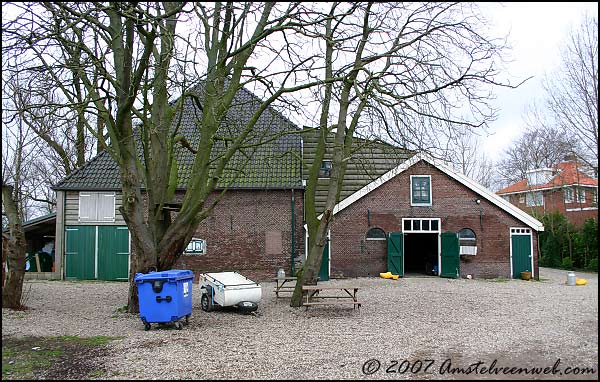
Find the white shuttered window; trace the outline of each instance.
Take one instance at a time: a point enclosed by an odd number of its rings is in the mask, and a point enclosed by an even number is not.
[[[79,221],[84,222],[115,222],[115,192],[79,192]]]

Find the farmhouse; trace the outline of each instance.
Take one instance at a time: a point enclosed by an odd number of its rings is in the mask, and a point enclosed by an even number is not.
[[[407,151],[376,140],[356,139],[354,153],[348,164],[348,168],[324,253],[320,278],[374,276],[389,270],[400,275],[424,274],[452,277],[518,277],[521,271],[530,271],[537,278],[537,233],[544,229],[540,222],[486,189],[426,155]],[[275,138],[243,155],[234,156],[232,164],[242,166],[244,171],[227,173],[219,187],[227,185],[229,189],[210,217],[200,224],[192,241],[175,267],[193,270],[195,274],[210,271],[235,270],[261,281],[273,278],[281,267],[288,273],[296,271],[305,257],[304,196],[308,167],[314,158],[318,129],[303,131],[273,109],[268,109],[257,123],[256,139]],[[83,279],[126,280],[129,274],[130,234],[118,209],[121,203],[120,180],[118,168],[110,156],[104,151],[54,187],[57,193],[55,277]],[[232,134],[251,117],[261,101],[245,88],[237,95],[224,123],[223,130]],[[195,105],[185,102],[180,130],[193,147],[200,138],[194,127]],[[175,200],[184,194],[192,157],[188,150],[177,147],[179,182]],[[331,166],[331,152],[327,152],[322,164],[315,207],[322,212]]]

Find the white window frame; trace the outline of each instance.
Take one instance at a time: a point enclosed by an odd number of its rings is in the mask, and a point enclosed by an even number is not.
[[[79,191],[78,210],[78,222],[115,222],[116,192],[93,192]],[[113,216],[98,216],[101,211],[99,211],[99,205],[100,198],[105,198],[110,196],[112,203],[111,202],[112,208],[110,210]],[[87,200],[94,203],[94,209],[93,216],[82,216],[82,198],[90,198]]]
[[[525,194],[520,194],[519,197],[519,202],[520,204],[524,204],[526,201],[526,199]]]
[[[441,218],[402,218],[402,233],[441,233]],[[423,221],[429,221],[429,230],[423,230]],[[419,221],[419,229],[414,229],[413,221]],[[410,221],[410,229],[405,229],[405,221]],[[437,222],[437,229],[432,229],[432,224],[433,220]]]
[[[432,192],[432,187],[431,176],[429,175],[411,175],[410,178],[410,202],[411,206],[431,206],[432,204],[433,197]],[[429,202],[427,203],[414,203],[413,200],[413,179],[416,178],[428,178],[429,182],[429,191],[428,189],[429,197]]]
[[[585,189],[581,187],[578,187],[576,190],[577,203],[585,203],[586,201]]]
[[[526,202],[528,207],[544,206],[544,199],[542,191],[531,191],[526,193]],[[538,201],[536,197],[535,198],[536,194],[540,196],[541,202],[540,204],[537,203]],[[531,197],[533,199],[530,199],[530,195]]]
[[[206,242],[204,239],[193,237],[190,241],[186,247],[184,251],[184,255],[202,255],[206,254]],[[199,244],[200,248],[197,248]]]
[[[574,201],[574,196],[573,187],[564,187],[563,190],[564,202],[568,204],[573,203]]]

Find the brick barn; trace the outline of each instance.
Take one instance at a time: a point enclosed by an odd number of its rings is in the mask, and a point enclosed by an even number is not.
[[[530,271],[537,278],[537,232],[544,229],[541,223],[488,190],[425,155],[413,153],[379,141],[356,138],[356,151],[349,161],[339,203],[336,207],[320,274],[321,278],[374,276],[389,270],[399,275],[433,274],[445,277],[518,277],[521,271]],[[289,274],[297,270],[305,258],[304,197],[307,169],[314,157],[318,130],[303,131],[277,112],[269,108],[259,120],[257,136],[276,135],[284,131],[295,131],[290,135],[282,135],[255,150],[249,160],[241,155],[232,159],[245,161],[243,174],[236,176],[228,191],[209,217],[200,224],[193,239],[175,267],[196,273],[235,270],[258,281],[270,280],[281,267]],[[54,187],[57,193],[55,272],[49,277],[56,278],[126,280],[129,274],[130,241],[128,229],[118,211],[121,201],[120,177],[117,165],[104,151]],[[235,135],[235,126],[243,125],[261,101],[247,89],[241,89],[225,121],[227,131]],[[322,212],[331,168],[331,152],[328,151],[321,165],[316,201],[316,208]],[[193,147],[199,138],[194,127],[195,107],[191,102],[184,105],[181,131]],[[177,148],[178,169],[190,168],[191,154],[182,148]],[[181,169],[175,200],[182,197],[190,174]]]

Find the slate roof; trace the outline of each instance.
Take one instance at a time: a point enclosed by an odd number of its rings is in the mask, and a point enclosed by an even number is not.
[[[573,185],[582,186],[598,186],[598,181],[590,177],[578,169],[577,163],[573,161],[559,162],[555,167],[555,171],[557,172],[549,182],[539,185],[529,185],[527,179],[523,179],[507,187],[496,192],[498,194],[504,194],[524,192],[539,189],[543,189],[554,188]]]
[[[294,124],[272,108],[267,108],[260,117],[252,134],[247,141],[248,147],[263,141],[263,144],[244,149],[233,156],[218,185],[219,189],[230,184],[230,188],[245,189],[259,189],[298,188],[302,186],[301,161],[301,137],[297,134],[277,136],[277,134],[289,131],[301,131]],[[118,165],[107,152],[102,152],[54,186],[54,190],[121,190],[121,183]],[[228,138],[236,138],[240,130],[248,121],[261,104],[261,100],[248,90],[242,88],[235,97],[231,107],[216,135]],[[200,131],[195,122],[201,119],[202,113],[188,96],[184,104],[179,134],[183,134],[192,147],[196,148],[200,138]],[[190,178],[194,154],[177,143],[176,154],[178,169],[178,188],[184,190]],[[225,149],[225,140],[217,140],[214,145],[212,158],[223,153]],[[203,104],[203,87],[201,83],[191,90],[196,92]],[[240,168],[243,169],[234,182],[234,178]],[[174,123],[179,118],[175,116]]]

